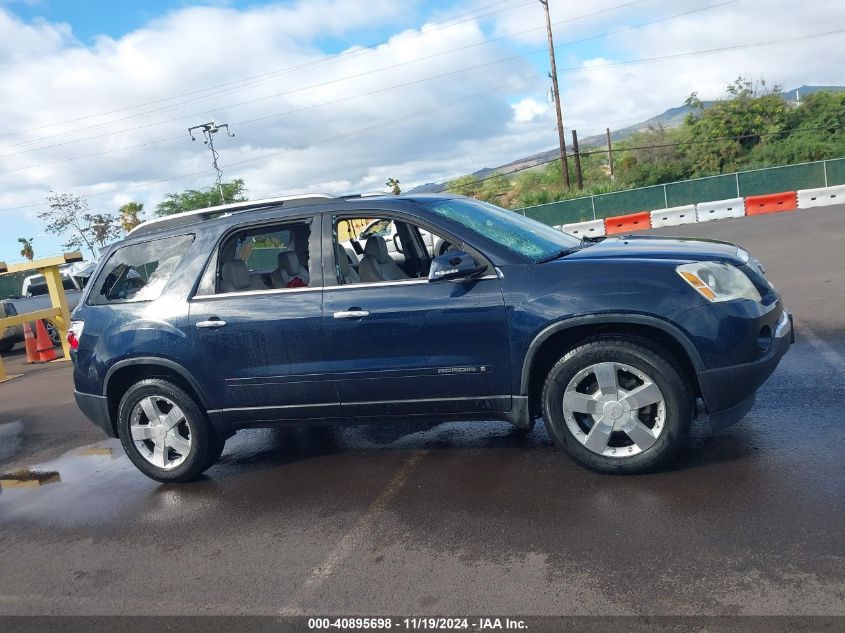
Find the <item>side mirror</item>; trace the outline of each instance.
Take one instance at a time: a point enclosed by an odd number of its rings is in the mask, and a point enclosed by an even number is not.
[[[442,255],[437,257],[432,260],[428,278],[430,282],[453,279],[468,278],[475,276],[486,270],[486,266],[479,266],[470,254],[462,251],[448,251]]]

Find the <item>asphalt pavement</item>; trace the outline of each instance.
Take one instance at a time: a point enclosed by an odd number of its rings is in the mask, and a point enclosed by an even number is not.
[[[69,364],[23,366],[21,350],[4,357],[9,373],[23,368],[27,375],[0,385],[0,473],[23,467],[56,474],[59,480],[33,488],[1,490],[0,499],[0,614],[396,614],[845,615],[845,380],[845,210],[843,206],[660,229],[651,233],[724,239],[740,243],[761,260],[795,316],[797,342],[759,393],[756,405],[741,423],[717,435],[698,425],[675,463],[658,473],[624,477],[600,475],[584,470],[552,447],[541,424],[525,438],[501,422],[242,432],[230,441],[220,462],[196,483],[160,486],[137,472],[119,447],[83,418],[73,402]]]

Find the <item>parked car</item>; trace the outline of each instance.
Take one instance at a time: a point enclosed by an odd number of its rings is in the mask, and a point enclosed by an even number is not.
[[[52,306],[45,278],[40,273],[26,276],[22,283],[20,297],[2,300],[4,316],[13,316],[48,309]],[[70,311],[75,308],[80,298],[81,292],[88,277],[92,271],[88,262],[86,266],[70,265],[60,267],[62,282]],[[8,352],[18,343],[24,341],[24,332],[22,324],[0,330],[0,353]],[[54,345],[59,345],[61,342],[59,330],[46,318],[43,322]]]
[[[214,464],[231,434],[251,427],[407,420],[506,420],[524,432],[542,418],[552,440],[580,464],[602,472],[633,473],[657,468],[677,450],[693,417],[705,411],[716,428],[736,422],[752,407],[758,387],[767,379],[793,340],[791,318],[759,264],[742,248],[723,242],[633,235],[586,242],[502,208],[459,196],[410,195],[375,198],[318,196],[240,203],[145,222],[107,250],[73,317],[70,333],[77,404],[106,434],[119,437],[130,459],[144,474],[163,482],[188,481]],[[404,262],[393,261],[382,235],[372,233],[356,266],[336,237],[363,219],[390,220],[404,248]],[[432,255],[422,239],[422,229],[445,243],[445,253]],[[261,246],[262,258],[253,260],[254,247]]]

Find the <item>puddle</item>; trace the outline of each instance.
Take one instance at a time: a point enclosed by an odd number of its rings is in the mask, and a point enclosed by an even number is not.
[[[14,488],[34,488],[52,483],[59,482],[61,479],[59,473],[54,471],[35,471],[26,469],[24,470],[19,470],[0,475],[0,490],[6,490]]]
[[[36,524],[40,526],[71,527],[85,526],[90,530],[112,530],[128,521],[138,524],[181,521],[205,515],[214,509],[220,494],[212,480],[201,480],[186,486],[160,484],[142,475],[126,456],[118,439],[110,439],[88,446],[76,448],[53,460],[30,465],[27,470],[1,475],[9,481],[21,480],[20,485],[0,485],[0,523],[13,521]]]
[[[21,443],[21,437],[24,427],[21,419],[6,423],[0,423],[0,463],[11,459],[16,453]]]
[[[82,456],[104,456],[119,457],[119,455],[116,455],[112,447],[104,446],[91,446],[83,449],[78,453]]]

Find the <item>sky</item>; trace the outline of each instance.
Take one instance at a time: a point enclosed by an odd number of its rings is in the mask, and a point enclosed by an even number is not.
[[[344,193],[385,190],[387,177],[399,178],[403,188],[452,178],[557,146],[554,111],[549,102],[549,67],[543,11],[538,0],[291,0],[287,1],[93,0],[0,0],[0,261],[20,261],[18,237],[33,238],[36,257],[61,253],[63,237],[47,234],[39,217],[50,191],[83,195],[93,213],[114,213],[125,201],[143,202],[148,218],[166,193],[211,186],[215,178],[206,146],[190,140],[187,127],[211,121],[228,124],[235,136],[215,138],[225,179],[244,178],[251,199],[307,192]],[[821,35],[845,28],[841,0],[815,0],[800,5],[790,0],[550,0],[565,127],[577,129],[580,137],[636,123],[678,105],[694,90],[704,99],[722,98],[726,84],[741,75],[786,87],[845,84],[845,32]]]

